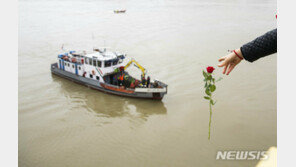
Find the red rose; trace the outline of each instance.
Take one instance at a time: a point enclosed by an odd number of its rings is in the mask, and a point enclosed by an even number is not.
[[[207,72],[210,73],[211,73],[216,69],[214,67],[210,66],[207,67]]]

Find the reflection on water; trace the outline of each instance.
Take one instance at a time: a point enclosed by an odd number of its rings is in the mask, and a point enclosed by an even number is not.
[[[67,96],[72,103],[77,103],[82,107],[86,107],[89,111],[97,113],[97,116],[102,117],[126,117],[124,116],[130,117],[134,116],[136,111],[136,117],[146,119],[149,115],[160,114],[166,114],[167,110],[163,102],[161,101],[141,99],[131,98],[122,97],[108,94],[88,88],[84,86],[75,83],[66,79],[64,79],[55,75],[51,75],[54,82],[58,82],[60,86],[60,91],[63,95]],[[91,90],[94,93],[90,93]]]

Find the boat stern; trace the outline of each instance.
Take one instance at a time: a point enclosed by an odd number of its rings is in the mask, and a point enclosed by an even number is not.
[[[135,88],[135,93],[147,94],[151,94],[152,95],[152,99],[156,99],[160,100],[165,96],[163,95],[167,94],[167,89],[168,85],[160,81],[156,80],[154,82],[158,84],[158,87],[156,88]]]

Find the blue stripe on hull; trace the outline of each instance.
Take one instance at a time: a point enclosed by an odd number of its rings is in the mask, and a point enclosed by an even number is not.
[[[77,76],[78,74],[78,70],[77,63],[75,63],[75,72]]]
[[[62,60],[62,70],[65,70],[64,64],[64,60]]]

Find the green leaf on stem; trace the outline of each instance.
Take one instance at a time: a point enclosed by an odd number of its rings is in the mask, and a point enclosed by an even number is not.
[[[203,70],[203,74],[206,79],[208,76],[206,72],[204,71]]]
[[[207,80],[211,80],[212,79],[212,75],[209,75],[207,78]]]
[[[208,100],[210,99],[210,97],[206,96],[203,97]]]
[[[211,94],[210,90],[207,88],[205,91],[206,94],[210,96]]]
[[[208,86],[206,81],[204,88],[205,87],[206,88]]]
[[[210,88],[211,92],[214,92],[216,90],[216,86],[215,85],[211,85]]]

